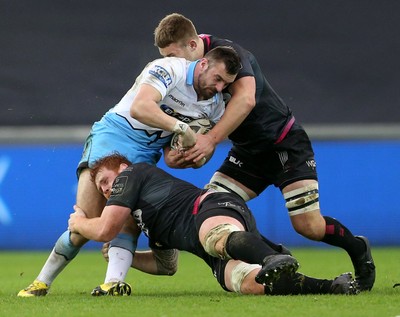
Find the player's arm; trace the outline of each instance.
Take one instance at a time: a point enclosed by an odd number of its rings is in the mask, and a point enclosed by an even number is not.
[[[216,145],[226,139],[244,120],[254,107],[256,103],[255,97],[256,89],[255,77],[250,76],[240,78],[230,85],[229,90],[232,96],[226,109],[219,122],[205,135],[198,135],[196,145],[185,153],[185,158],[189,161],[193,160],[195,162],[201,159],[202,155],[210,153],[211,148],[215,149]]]
[[[131,210],[129,208],[115,205],[107,206],[104,209],[100,217],[88,218],[81,213],[81,209],[75,205],[74,207],[75,213],[71,214],[68,222],[70,232],[78,233],[88,239],[101,242],[107,242],[112,240],[121,230],[125,222],[130,215]]]
[[[182,135],[182,145],[189,148],[195,144],[196,140],[196,134],[190,129],[188,125],[165,113],[159,108],[158,102],[161,101],[162,97],[161,93],[155,88],[148,84],[142,84],[139,89],[130,108],[130,115],[142,123],[152,127],[160,128],[160,129],[177,133]]]
[[[142,123],[152,127],[160,128],[166,131],[173,131],[175,125],[178,120],[164,113],[159,107],[158,103],[162,98],[161,93],[157,89],[152,86],[148,84],[142,84],[138,90],[130,109],[130,115]]]
[[[230,85],[229,90],[232,96],[221,119],[205,136],[211,138],[215,144],[218,144],[227,138],[244,120],[254,107],[256,103],[255,97],[256,87],[255,78],[251,76],[244,77],[241,77]]]

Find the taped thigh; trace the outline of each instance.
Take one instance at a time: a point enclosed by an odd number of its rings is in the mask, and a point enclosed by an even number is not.
[[[290,216],[294,216],[300,214],[306,213],[312,211],[319,210],[319,198],[318,183],[314,183],[309,185],[308,185],[298,189],[293,190],[283,194],[284,198],[286,201],[286,207],[288,210]]]
[[[235,193],[241,197],[244,201],[246,201],[250,200],[250,198],[248,194],[242,189],[241,188],[224,177],[217,175],[214,174],[210,180],[210,182],[204,187],[207,188],[212,189],[216,191],[221,192]]]

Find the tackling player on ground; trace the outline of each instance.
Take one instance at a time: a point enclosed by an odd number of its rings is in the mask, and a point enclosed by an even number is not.
[[[216,192],[212,189],[200,189],[189,183],[176,178],[160,169],[145,163],[132,164],[125,158],[117,153],[100,159],[93,167],[91,174],[96,187],[109,200],[99,218],[87,219],[79,207],[75,207],[75,213],[71,214],[69,221],[69,229],[92,240],[106,242],[114,238],[123,226],[127,217],[131,216],[149,239],[150,246],[154,251],[176,249],[190,252],[202,258],[211,268],[220,285],[226,290],[246,294],[292,295],[297,294],[357,294],[357,288],[350,274],[343,274],[334,280],[325,280],[310,278],[296,272],[299,265],[296,259],[289,252],[281,253],[275,251],[257,230],[254,217],[242,199],[237,194]],[[171,263],[169,258],[167,264]]]

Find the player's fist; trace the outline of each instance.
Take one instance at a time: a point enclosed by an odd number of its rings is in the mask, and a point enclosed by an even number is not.
[[[196,142],[196,133],[190,128],[188,124],[185,123],[178,120],[177,121],[173,129],[173,132],[178,135],[178,143],[176,147],[178,150],[183,151],[190,148],[194,146]]]

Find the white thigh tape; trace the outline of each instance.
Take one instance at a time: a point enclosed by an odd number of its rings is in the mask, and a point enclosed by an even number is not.
[[[300,214],[320,209],[319,208],[319,202],[318,183],[315,183],[308,185],[298,189],[293,190],[284,194],[284,198],[286,201],[286,207],[288,210],[290,216],[294,216]]]

